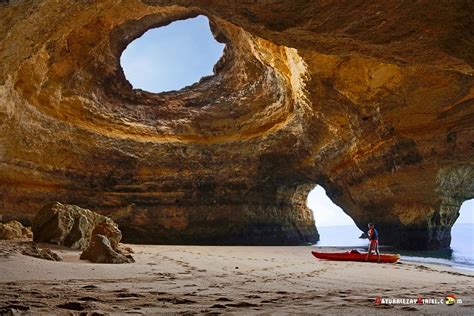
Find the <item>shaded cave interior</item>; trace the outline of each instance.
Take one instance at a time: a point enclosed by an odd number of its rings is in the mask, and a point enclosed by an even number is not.
[[[147,243],[291,245],[313,243],[319,238],[312,214],[306,205],[307,195],[317,182],[326,189],[327,195],[351,217],[363,232],[368,222],[375,222],[385,233],[383,243],[409,248],[444,248],[449,246],[451,229],[462,201],[474,196],[472,149],[469,114],[461,104],[469,101],[471,79],[463,72],[466,66],[453,63],[445,67],[424,67],[419,61],[399,63],[396,50],[389,57],[371,56],[365,46],[358,53],[345,54],[346,42],[339,51],[339,36],[320,37],[322,48],[312,49],[312,31],[296,28],[303,40],[285,33],[286,25],[258,19],[246,11],[230,22],[219,10],[155,5],[150,0],[131,10],[126,5],[88,15],[80,3],[66,13],[85,19],[72,28],[50,27],[43,37],[36,38],[38,45],[26,48],[24,54],[8,55],[0,82],[7,87],[2,95],[8,105],[4,129],[13,131],[5,142],[2,200],[6,218],[19,218],[28,221],[43,204],[55,200],[91,209],[114,218],[123,231],[124,241]],[[208,17],[214,38],[225,45],[223,56],[214,67],[214,74],[178,91],[152,93],[132,88],[120,65],[120,57],[127,45],[151,29],[200,15]],[[425,99],[430,107],[425,112],[442,113],[421,118],[410,104]],[[432,83],[441,82],[431,95],[431,87],[415,86],[424,76]],[[416,134],[420,127],[434,129],[433,136]],[[406,120],[397,118],[397,109],[401,111]],[[447,101],[438,101],[441,95],[448,95]],[[37,14],[48,14],[42,7]],[[440,129],[444,124],[453,130]]]

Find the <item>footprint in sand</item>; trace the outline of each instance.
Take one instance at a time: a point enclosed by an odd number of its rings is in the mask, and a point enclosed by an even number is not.
[[[114,296],[121,298],[135,298],[144,297],[144,295],[136,293],[118,293]]]
[[[401,307],[402,310],[409,311],[419,311],[419,309],[415,307],[411,306],[405,306]]]
[[[346,297],[342,299],[345,301],[350,302],[359,302],[360,300],[361,299],[350,297]]]
[[[197,303],[196,301],[184,298],[172,297],[161,297],[156,299],[158,300],[158,301],[171,303],[175,305],[188,304],[192,304]]]
[[[92,307],[86,303],[76,302],[67,302],[65,303],[56,305],[56,307],[63,309],[79,311],[81,311],[87,308],[88,308]]]
[[[78,298],[79,301],[100,301],[100,300],[94,297],[89,296],[85,296],[85,297]]]
[[[2,312],[2,315],[15,315],[19,312],[17,311],[25,312],[31,309],[30,308],[30,307],[25,305],[19,304],[11,303],[9,304],[1,307],[0,312]]]
[[[265,299],[260,301],[260,303],[265,304],[270,303],[274,303],[279,301],[281,299],[275,298],[271,299]]]
[[[260,305],[243,301],[241,302],[235,303],[231,303],[225,305],[228,307],[256,307],[260,306]]]

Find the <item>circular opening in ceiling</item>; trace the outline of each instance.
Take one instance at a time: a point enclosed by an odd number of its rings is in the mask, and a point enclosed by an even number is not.
[[[134,88],[154,93],[178,90],[197,82],[203,77],[215,74],[213,68],[222,55],[225,45],[216,41],[212,34],[207,17],[201,15],[194,18],[174,22],[166,26],[148,30],[139,38],[130,43],[121,55],[120,62],[126,78]]]

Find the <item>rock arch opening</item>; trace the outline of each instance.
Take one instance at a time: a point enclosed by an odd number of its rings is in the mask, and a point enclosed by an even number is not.
[[[148,92],[157,93],[178,90],[198,82],[202,78],[214,74],[214,66],[222,56],[225,45],[216,41],[211,31],[208,18],[200,14],[199,16],[173,22],[168,25],[148,30],[140,37],[131,42],[122,53],[120,62],[126,78],[134,89],[141,89]]]
[[[459,216],[456,221],[451,230],[451,240],[450,247],[452,250],[452,261],[462,264],[467,264],[472,265],[474,261],[474,199],[471,199],[463,202],[459,211]]]
[[[362,246],[367,244],[366,240],[357,238],[363,233],[355,224],[352,218],[349,216],[337,205],[328,197],[324,188],[318,185],[308,194],[307,202],[307,206],[313,211],[313,215],[319,235],[319,240],[317,245],[324,246]]]

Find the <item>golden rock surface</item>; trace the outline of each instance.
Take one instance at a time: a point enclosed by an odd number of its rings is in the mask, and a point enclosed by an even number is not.
[[[474,8],[469,0],[451,2],[429,1],[288,1],[144,0],[44,1],[11,1],[0,6],[0,211],[5,219],[31,219],[44,204],[54,201],[78,205],[111,217],[120,225],[125,241],[157,243],[254,244],[301,244],[318,239],[311,211],[305,205],[307,194],[317,184],[324,186],[330,196],[363,230],[369,221],[378,224],[382,243],[411,248],[441,248],[450,245],[450,229],[464,200],[474,197],[474,40],[471,33]],[[208,16],[216,39],[227,44],[222,58],[215,67],[216,74],[180,91],[155,94],[133,89],[124,76],[119,60],[126,45],[149,29],[201,14]]]

